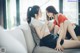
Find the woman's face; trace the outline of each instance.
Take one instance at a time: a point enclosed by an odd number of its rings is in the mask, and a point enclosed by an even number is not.
[[[53,17],[53,13],[46,11],[48,12],[46,12],[48,17],[50,18]]]
[[[38,17],[42,17],[42,13],[40,8],[39,10],[38,15]]]

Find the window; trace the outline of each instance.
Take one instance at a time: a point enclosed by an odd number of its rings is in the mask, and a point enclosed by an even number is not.
[[[7,22],[7,28],[10,29],[15,26],[16,26],[16,0],[6,0],[6,10]]]
[[[59,0],[54,1],[56,0],[20,0],[20,14],[21,24],[25,23],[26,21],[26,17],[27,19],[26,14],[27,16],[27,11],[28,7],[30,7],[34,5],[39,5],[40,6],[44,16],[46,12],[45,11],[46,7],[50,5],[53,5],[57,10],[59,13]],[[45,16],[45,18],[46,18],[46,17]]]
[[[39,5],[42,11],[44,17],[42,19],[47,17],[45,17],[46,15],[46,11],[45,10],[47,6],[53,5],[59,13],[59,0],[54,1],[56,0],[19,0],[20,2],[19,6],[20,8],[20,23],[22,24],[28,22],[26,20],[27,16],[26,18],[27,14],[27,11],[28,7],[35,5]],[[63,14],[73,23],[79,24],[78,23],[78,1],[67,0],[63,0]],[[12,28],[16,26],[18,21],[15,19],[17,19],[16,16],[16,0],[6,0],[6,9],[7,21],[7,25],[8,29]]]
[[[78,1],[76,0],[63,0],[63,14],[66,15],[67,18],[73,23],[79,24],[78,23]]]

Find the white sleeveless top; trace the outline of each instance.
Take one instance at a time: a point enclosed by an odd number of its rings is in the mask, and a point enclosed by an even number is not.
[[[49,34],[50,34],[50,32],[48,28],[49,27],[45,27],[45,22],[43,22],[39,20],[32,18],[31,21],[31,23],[35,28],[38,27],[41,29],[39,30],[44,29],[44,35],[41,36],[45,36]],[[47,34],[46,35],[46,33],[47,33]]]

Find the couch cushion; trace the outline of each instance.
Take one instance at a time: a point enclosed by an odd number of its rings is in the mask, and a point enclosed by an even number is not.
[[[28,52],[28,53],[32,53],[33,49],[34,49],[35,45],[31,32],[30,28],[27,22],[26,24],[20,25],[19,28],[23,31],[25,38],[27,46]]]
[[[59,51],[58,52],[55,50],[47,47],[43,47],[37,46],[34,50],[34,52],[32,53],[63,53]],[[66,49],[62,52],[65,53],[80,53],[80,49]]]
[[[37,34],[35,29],[32,24],[28,25],[30,26],[31,32],[36,45],[39,45],[40,41],[40,38],[38,36],[38,34]]]
[[[22,30],[17,27],[11,30],[7,30],[6,33],[7,31],[10,35],[11,33],[12,38],[13,37],[18,41],[26,48],[27,48],[25,38],[23,33]]]
[[[36,46],[33,53],[56,53],[56,50],[43,46],[44,47]]]
[[[6,53],[27,53],[27,49],[14,37],[12,36],[14,35],[12,35],[7,32],[0,29],[0,48],[4,48],[5,52]]]

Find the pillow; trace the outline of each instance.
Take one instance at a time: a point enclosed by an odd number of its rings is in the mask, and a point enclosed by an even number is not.
[[[29,24],[31,31],[34,41],[36,45],[39,45],[40,41],[40,38],[39,38],[37,33],[33,25],[31,24]]]

